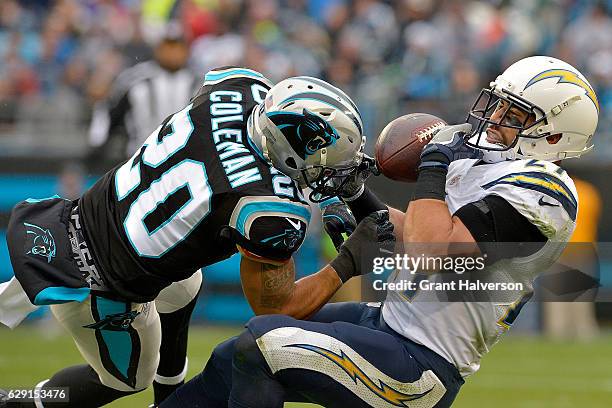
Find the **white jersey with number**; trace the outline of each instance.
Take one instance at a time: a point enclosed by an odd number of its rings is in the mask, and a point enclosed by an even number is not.
[[[508,161],[491,164],[477,164],[477,160],[466,159],[453,162],[450,166],[446,181],[446,202],[452,215],[462,207],[490,195],[496,195],[504,199],[541,231],[548,240],[542,248],[528,257],[504,259],[495,263],[486,270],[488,281],[521,283],[524,290],[509,290],[496,293],[495,298],[490,302],[450,302],[440,301],[440,295],[430,290],[402,291],[388,291],[383,311],[383,316],[387,324],[397,332],[410,339],[431,349],[455,365],[464,377],[472,374],[479,369],[481,358],[510,326],[533,292],[532,283],[537,274],[543,272],[557,260],[574,230],[578,206],[576,189],[572,180],[564,171],[553,163],[533,160]],[[407,271],[396,271],[388,281],[428,279],[429,283],[441,279],[440,275],[412,275]]]

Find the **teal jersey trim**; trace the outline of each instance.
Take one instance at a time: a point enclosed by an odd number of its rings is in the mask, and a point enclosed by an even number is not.
[[[264,213],[263,216],[267,212],[285,213],[289,216],[294,215],[305,219],[309,223],[311,218],[310,209],[292,203],[274,202],[255,202],[244,205],[240,211],[236,224],[236,228],[240,233],[244,235],[246,222],[249,217],[250,216],[255,213]]]
[[[34,300],[34,304],[39,306],[66,303],[75,301],[78,302],[82,302],[90,295],[90,288],[88,287],[77,288],[59,287],[47,287],[37,294]]]
[[[251,70],[243,69],[232,69],[226,72],[214,73],[210,72],[205,74],[204,81],[216,81],[230,76],[237,75],[241,75],[249,77],[258,78],[256,79],[266,78],[261,74]]]
[[[38,199],[30,198],[26,199],[25,201],[29,203],[38,203],[44,201],[61,198],[58,194],[45,198]]]

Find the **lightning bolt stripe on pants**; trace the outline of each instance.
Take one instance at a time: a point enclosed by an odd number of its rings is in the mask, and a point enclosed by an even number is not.
[[[268,332],[257,339],[258,345],[273,374],[284,369],[297,368],[319,372],[329,376],[352,392],[365,402],[374,407],[395,407],[428,408],[433,407],[444,396],[446,389],[440,380],[432,370],[423,371],[420,378],[413,382],[402,382],[392,378],[385,374],[346,344],[328,335],[295,327],[281,327]]]

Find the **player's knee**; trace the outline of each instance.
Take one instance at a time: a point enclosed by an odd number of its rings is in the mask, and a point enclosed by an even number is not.
[[[141,391],[147,388],[152,385],[155,378],[159,360],[158,358],[153,360],[151,364],[141,364],[138,369],[136,377],[136,381],[133,389],[137,392]]]
[[[159,313],[172,313],[184,307],[197,297],[202,283],[202,275],[201,271],[196,271],[191,277],[181,281],[172,283],[172,284],[161,291],[155,301],[157,309]]]
[[[257,338],[270,331],[278,328],[285,327],[294,327],[296,324],[296,319],[285,315],[268,315],[256,316],[250,319],[246,326]]]
[[[255,338],[249,330],[245,330],[237,339],[235,344],[234,361],[236,358],[240,361],[246,364],[255,363],[258,361],[261,354]]]
[[[151,372],[146,373],[146,376],[142,376],[144,377],[138,379],[134,389],[137,393],[147,388],[152,385],[155,378],[155,370],[151,370],[153,371]]]

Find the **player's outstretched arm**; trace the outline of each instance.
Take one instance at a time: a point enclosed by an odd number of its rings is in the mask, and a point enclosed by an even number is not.
[[[321,308],[342,285],[342,281],[334,269],[329,264],[316,273],[295,281],[295,265],[293,259],[283,264],[274,264],[259,262],[243,256],[241,260],[241,277],[244,293],[251,307],[256,315],[269,314],[284,314],[299,319],[307,318]]]
[[[404,234],[403,238],[405,243],[452,243],[456,242],[467,243],[476,243],[470,232],[459,218],[451,215],[448,207],[444,201],[433,199],[418,199],[410,201],[405,217],[403,230]]]
[[[306,318],[314,313],[327,302],[343,283],[352,277],[372,271],[362,269],[362,256],[365,252],[384,251],[391,253],[395,242],[393,226],[390,222],[386,211],[379,211],[365,218],[357,227],[354,232],[342,245],[336,258],[318,272],[295,282],[295,267],[292,259],[286,262],[271,262],[250,257],[244,251],[241,263],[241,277],[244,293],[255,314],[286,314],[296,318]]]
[[[405,244],[412,243],[446,243],[450,244],[455,243],[474,243],[473,252],[478,254],[479,250],[474,238],[468,229],[458,217],[452,215],[445,201],[445,186],[448,167],[452,161],[463,158],[478,158],[479,152],[464,145],[463,140],[463,133],[469,130],[470,125],[446,126],[436,134],[422,152],[417,183],[413,200],[409,203],[404,222],[403,237]],[[437,255],[446,255],[441,252]],[[464,252],[466,247],[461,247]],[[439,252],[442,248],[436,248]],[[448,253],[448,247],[445,252]]]
[[[394,227],[394,233],[398,242],[403,242],[404,233],[405,213],[397,209],[387,206],[389,213],[389,218]]]

